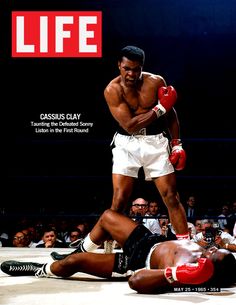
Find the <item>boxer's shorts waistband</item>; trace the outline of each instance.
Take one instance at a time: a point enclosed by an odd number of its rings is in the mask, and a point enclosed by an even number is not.
[[[163,135],[162,133],[154,132],[156,131],[152,128],[150,128],[146,127],[148,128],[143,128],[138,131],[138,132],[131,134],[130,134],[123,129],[121,128],[118,129],[117,132],[118,133],[122,135],[130,136],[134,136],[143,135],[143,136],[154,135],[160,134],[162,137]]]

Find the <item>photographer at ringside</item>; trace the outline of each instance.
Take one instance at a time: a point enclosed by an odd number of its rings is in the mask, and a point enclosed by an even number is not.
[[[195,235],[192,239],[192,241],[196,242],[197,244],[206,249],[212,247],[216,247],[220,249],[226,249],[232,252],[236,252],[236,238],[232,236],[232,235],[228,233],[223,231],[217,227],[215,227],[213,222],[211,220],[205,219],[201,221],[202,228],[202,232],[199,233]]]

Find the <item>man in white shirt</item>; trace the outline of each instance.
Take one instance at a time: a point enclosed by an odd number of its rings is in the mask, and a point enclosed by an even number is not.
[[[192,239],[192,241],[196,242],[197,244],[206,249],[215,246],[220,249],[226,249],[232,252],[236,252],[236,238],[232,236],[232,235],[217,228],[213,228],[213,223],[209,220],[202,220],[202,232],[199,233],[195,235]]]
[[[159,221],[158,219],[152,218],[150,216],[147,212],[148,212],[148,201],[142,198],[136,198],[132,203],[132,205],[130,211],[130,215],[133,219],[134,220],[141,223],[146,227],[154,234],[161,234],[161,230],[160,226]]]

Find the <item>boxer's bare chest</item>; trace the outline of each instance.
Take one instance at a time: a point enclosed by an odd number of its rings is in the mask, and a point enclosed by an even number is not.
[[[127,104],[132,112],[136,114],[145,113],[157,103],[156,93],[155,90],[149,90],[144,85],[141,89],[131,88],[123,88],[122,93],[123,99]]]
[[[153,253],[151,257],[151,265],[153,269],[158,268],[163,269],[161,268],[165,268],[168,266],[174,266],[183,264],[196,262],[201,256],[202,252],[200,248],[197,244],[190,244],[182,246],[182,245],[177,243],[180,241],[168,241],[170,242],[161,243],[157,246]]]

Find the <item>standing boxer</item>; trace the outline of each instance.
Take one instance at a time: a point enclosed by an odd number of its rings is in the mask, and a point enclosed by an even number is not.
[[[120,74],[109,83],[105,89],[104,94],[107,104],[112,115],[118,124],[117,131],[114,136],[112,144],[113,162],[112,174],[113,190],[112,209],[121,212],[125,209],[132,193],[135,180],[138,176],[139,169],[143,167],[145,179],[153,181],[167,207],[171,224],[172,224],[176,233],[177,239],[188,238],[188,229],[185,211],[179,200],[176,188],[176,178],[174,169],[181,170],[185,167],[186,155],[181,143],[179,123],[176,111],[173,107],[177,98],[177,94],[175,90],[172,86],[167,86],[165,81],[162,76],[142,71],[145,59],[145,54],[143,50],[134,46],[126,46],[121,51],[118,60],[118,66]]]
[[[232,253],[227,250],[214,248],[206,250],[190,240],[174,240],[161,242],[166,238],[151,233],[145,226],[136,223],[128,217],[109,209],[104,212],[94,227],[81,244],[79,248],[81,252],[72,254],[61,260],[52,263],[42,264],[30,262],[6,261],[1,264],[1,270],[5,273],[14,276],[27,276],[34,275],[38,277],[68,277],[78,272],[86,273],[104,278],[110,278],[113,276],[122,276],[127,277],[130,287],[140,293],[158,293],[168,291],[169,287],[178,286],[213,285],[221,287],[221,285],[230,285],[236,281],[236,261]],[[93,251],[106,240],[109,235],[122,246],[123,253],[117,253],[107,254],[83,252],[81,251]]]
[[[145,179],[153,181],[167,207],[170,221],[176,233],[177,239],[188,239],[189,237],[186,215],[185,211],[179,199],[176,187],[176,181],[175,170],[181,170],[185,167],[186,155],[181,143],[179,123],[176,111],[173,107],[177,98],[177,94],[175,90],[172,86],[166,86],[166,82],[161,76],[142,71],[145,58],[144,50],[134,46],[126,46],[121,51],[118,60],[118,67],[121,74],[113,79],[107,86],[104,91],[104,95],[108,106],[112,115],[118,124],[118,130],[115,134],[112,142],[113,164],[112,174],[113,190],[113,196],[111,209],[120,212],[124,211],[132,193],[135,181],[137,179],[139,170],[142,166],[145,174]],[[60,254],[52,251],[51,255],[53,259],[58,260],[64,258],[65,254]],[[164,135],[168,134],[168,138]]]

